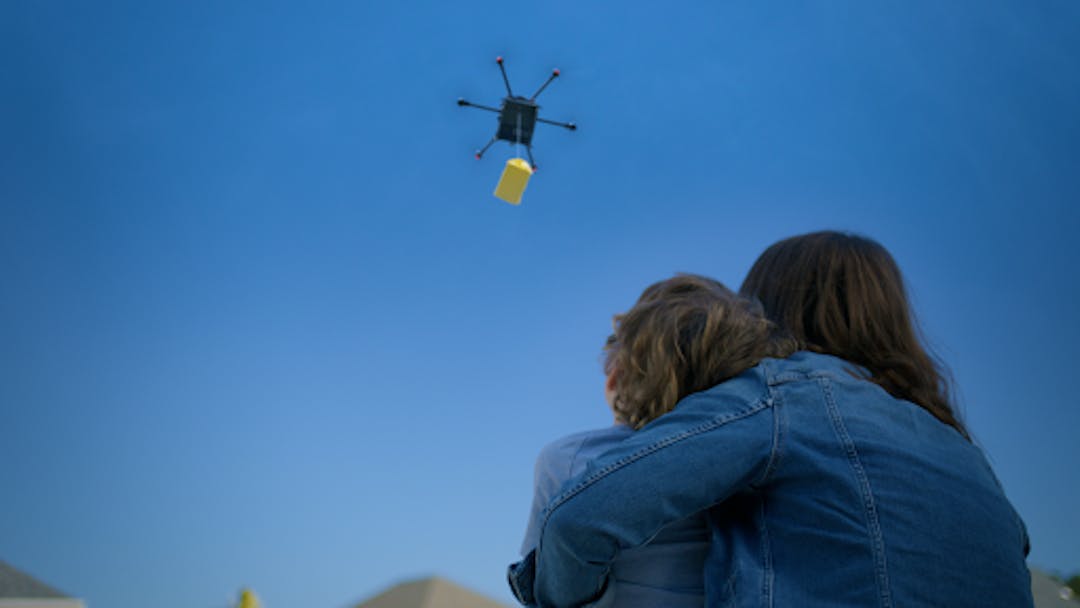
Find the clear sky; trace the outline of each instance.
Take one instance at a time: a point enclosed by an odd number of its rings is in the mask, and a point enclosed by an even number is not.
[[[436,573],[508,602],[503,567],[515,557],[530,500],[532,462],[541,445],[562,434],[607,423],[598,357],[612,314],[628,308],[645,285],[679,271],[709,274],[737,287],[756,255],[778,238],[822,228],[850,229],[879,239],[899,259],[928,340],[954,371],[967,420],[1031,531],[1033,564],[1052,571],[1080,571],[1080,406],[1075,359],[1080,337],[1080,4],[1072,0],[605,3],[547,2],[16,2],[0,6],[0,558],[102,608],[223,608],[242,585],[252,585],[268,608],[346,606],[402,579]],[[495,132],[494,115],[455,106],[458,96],[495,106],[504,94],[494,57],[504,55],[515,91],[530,95],[555,67],[564,75],[541,95],[542,116],[579,123],[578,133],[540,125],[533,146],[540,168],[518,208],[490,196],[511,147],[500,142],[478,163],[471,154]]]

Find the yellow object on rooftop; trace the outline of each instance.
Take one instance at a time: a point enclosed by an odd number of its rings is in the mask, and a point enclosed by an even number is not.
[[[242,589],[238,608],[260,608],[260,602],[254,592],[246,588]]]
[[[509,203],[516,205],[520,203],[522,195],[533,172],[529,163],[520,157],[508,160],[494,193],[496,197]]]

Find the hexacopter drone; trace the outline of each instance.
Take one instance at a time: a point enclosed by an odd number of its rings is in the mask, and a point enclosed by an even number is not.
[[[535,171],[536,165],[532,157],[531,146],[532,136],[537,122],[563,127],[569,130],[577,130],[575,123],[560,122],[539,118],[538,114],[539,106],[534,100],[561,72],[556,68],[545,83],[529,98],[513,95],[503,64],[503,59],[500,55],[496,60],[501,72],[507,91],[507,95],[498,109],[469,102],[462,98],[458,98],[458,105],[476,108],[499,113],[499,126],[497,132],[487,144],[474,155],[479,160],[490,146],[500,139],[524,146],[531,166]]]

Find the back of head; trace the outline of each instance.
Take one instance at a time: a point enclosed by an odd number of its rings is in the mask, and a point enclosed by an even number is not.
[[[678,401],[688,395],[711,387],[739,374],[760,362],[764,357],[785,357],[798,349],[797,343],[766,318],[759,304],[736,294],[715,280],[693,275],[680,275],[654,284],[644,291],[635,306],[625,314],[616,316],[615,332],[609,339],[606,348],[605,371],[615,370],[615,401],[612,408],[620,419],[637,428],[674,408]]]
[[[755,261],[740,290],[740,294],[760,300],[767,315],[813,351],[833,355],[864,367],[870,372],[870,379],[894,396],[917,404],[968,438],[968,433],[951,406],[945,372],[928,353],[918,336],[899,268],[887,250],[875,241],[864,237],[832,231],[824,231],[789,238],[772,245]]]

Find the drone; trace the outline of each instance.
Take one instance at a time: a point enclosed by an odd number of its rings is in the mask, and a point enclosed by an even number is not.
[[[534,171],[537,167],[532,157],[531,144],[534,130],[537,122],[559,126],[572,131],[578,129],[574,123],[560,122],[544,119],[538,116],[539,105],[535,101],[538,95],[561,73],[556,68],[547,80],[531,97],[527,98],[513,94],[506,72],[502,56],[495,58],[507,89],[507,95],[498,109],[473,103],[459,97],[457,102],[459,106],[472,107],[498,113],[499,125],[497,132],[486,145],[475,153],[475,157],[479,160],[492,144],[499,140],[503,140],[525,146],[529,161]]]

